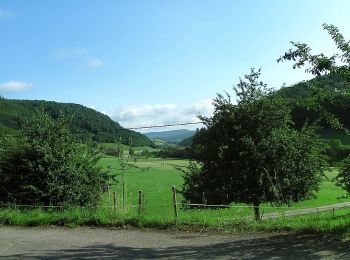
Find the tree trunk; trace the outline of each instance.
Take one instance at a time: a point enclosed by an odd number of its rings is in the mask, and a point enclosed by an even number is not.
[[[258,203],[254,203],[253,206],[254,212],[254,216],[256,221],[260,221],[261,220],[260,209],[260,204]]]

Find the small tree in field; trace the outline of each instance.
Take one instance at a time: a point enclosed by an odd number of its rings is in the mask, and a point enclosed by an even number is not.
[[[0,202],[13,202],[27,204],[62,205],[77,205],[82,206],[91,205],[95,205],[99,202],[104,190],[107,180],[107,175],[96,164],[99,159],[94,149],[87,145],[76,143],[74,138],[70,132],[70,119],[61,115],[56,122],[42,109],[35,117],[30,125],[24,130],[23,137],[19,138],[12,138],[2,141],[0,145]]]
[[[299,68],[306,67],[306,72],[318,76],[330,74],[339,76],[349,84],[349,88],[343,92],[336,89],[327,93],[321,90],[316,88],[314,100],[315,100],[315,107],[329,124],[336,129],[340,129],[349,135],[350,131],[341,121],[330,112],[328,110],[326,104],[333,104],[338,101],[343,100],[349,100],[350,92],[350,41],[345,40],[344,36],[340,33],[338,28],[333,25],[323,24],[323,28],[327,31],[333,40],[339,52],[329,56],[324,55],[323,53],[317,54],[312,54],[311,49],[307,44],[292,42],[293,48],[289,50],[282,56],[278,60],[278,62],[287,61],[294,61],[293,68]],[[350,157],[342,161],[339,174],[336,179],[336,184],[346,191],[350,197]]]
[[[194,137],[192,147],[194,151],[195,160],[190,165],[186,174],[183,194],[186,200],[195,203],[201,203],[204,195],[207,203],[214,204],[245,203],[253,206],[256,220],[260,219],[260,204],[266,202],[278,205],[298,201],[309,198],[317,191],[320,179],[321,170],[317,144],[312,130],[304,130],[300,132],[293,129],[290,114],[290,110],[280,98],[271,90],[267,89],[265,84],[259,80],[260,72],[252,69],[250,74],[245,76],[245,80],[241,80],[234,88],[237,99],[237,104],[231,103],[231,98],[227,93],[227,97],[220,95],[214,100],[215,111],[213,117],[199,117],[205,123],[205,127],[199,130]]]

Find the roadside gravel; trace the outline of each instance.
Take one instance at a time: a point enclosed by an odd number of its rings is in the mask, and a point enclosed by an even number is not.
[[[73,229],[63,228],[46,228],[0,227],[0,258],[9,259],[101,259],[192,259],[350,259],[350,249],[341,244],[327,238],[313,235],[275,234],[246,234],[232,235],[204,233],[191,233],[176,231],[135,230],[126,230],[94,228],[77,228]]]

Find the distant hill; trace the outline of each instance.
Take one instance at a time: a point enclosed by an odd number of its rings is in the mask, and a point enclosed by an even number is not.
[[[325,90],[334,90],[336,89],[340,91],[345,90],[350,90],[350,86],[347,82],[342,79],[337,75],[326,75],[324,76],[319,76],[312,79],[306,81],[302,81],[288,87],[283,87],[278,91],[281,96],[289,100],[303,100],[312,98],[312,90],[309,86],[317,86]]]
[[[319,114],[315,111],[311,109],[309,105],[313,99],[313,91],[311,86],[316,86],[325,91],[331,91],[337,93],[333,100],[325,102],[323,106],[334,115],[343,123],[345,127],[350,128],[350,84],[336,75],[326,75],[324,76],[319,76],[307,81],[303,81],[288,87],[281,88],[278,92],[290,105],[292,109],[292,118],[296,128],[300,129],[306,122],[311,123],[320,118]],[[320,136],[325,139],[338,139],[344,144],[350,144],[350,137],[340,130],[334,129],[324,121],[321,121],[320,124],[323,128],[319,132]],[[346,95],[340,94],[340,92],[349,93]]]
[[[72,116],[72,130],[77,138],[82,141],[89,140],[106,143],[115,142],[121,138],[123,143],[127,143],[131,138],[134,146],[149,146],[152,142],[145,136],[137,132],[125,129],[106,115],[81,105],[69,103],[60,103],[51,101],[33,100],[12,100],[0,98],[0,132],[6,134],[15,133],[22,129],[32,118],[35,112],[42,106],[44,106],[45,111],[55,119],[61,114]]]
[[[174,130],[158,132],[150,132],[143,134],[152,140],[157,139],[161,139],[167,142],[172,143],[178,143],[187,138],[192,137],[195,133],[195,131],[193,130],[182,129],[178,130]]]

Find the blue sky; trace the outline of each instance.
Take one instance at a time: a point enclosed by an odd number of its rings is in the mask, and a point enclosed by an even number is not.
[[[301,70],[293,70],[289,63],[277,64],[276,59],[290,47],[289,40],[308,42],[315,52],[331,53],[335,51],[331,40],[321,26],[325,22],[338,26],[346,38],[350,39],[350,1],[294,0],[255,1],[251,0],[210,1],[200,0],[152,1],[101,1],[75,0],[45,1],[1,0],[0,5],[0,32],[1,38],[0,59],[0,94],[6,98],[27,99],[41,99],[82,104],[106,113],[126,127],[196,121],[196,113],[210,114],[212,110],[211,99],[225,90],[231,91],[232,85],[252,67],[262,67],[262,79],[272,87],[279,88],[284,82],[289,85],[310,77]]]

